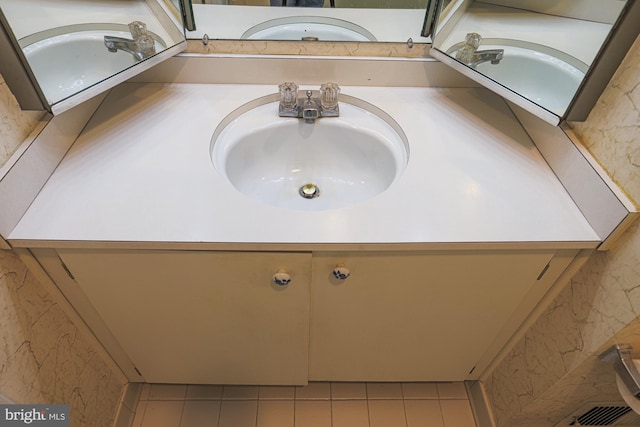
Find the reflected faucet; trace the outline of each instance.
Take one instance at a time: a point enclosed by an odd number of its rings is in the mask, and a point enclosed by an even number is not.
[[[481,63],[490,61],[493,64],[497,64],[503,59],[504,50],[502,49],[476,50],[479,48],[482,37],[477,33],[470,33],[466,35],[464,45],[455,52],[455,58],[470,67],[474,67]]]
[[[132,35],[132,39],[110,36],[104,36],[104,43],[110,52],[116,52],[120,50],[127,52],[134,56],[137,61],[141,61],[155,54],[156,53],[154,40],[147,32],[146,24],[140,21],[133,21],[128,26]]]
[[[298,86],[292,82],[285,82],[279,86],[280,93],[279,116],[284,117],[303,118],[306,123],[314,123],[316,119],[323,117],[339,117],[339,109],[338,98],[340,91],[339,85],[333,83],[328,83],[322,84],[319,91],[306,90],[306,98],[298,98]]]

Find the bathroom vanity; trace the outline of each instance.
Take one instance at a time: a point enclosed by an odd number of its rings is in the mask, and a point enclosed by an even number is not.
[[[54,118],[25,152],[22,161],[37,161],[53,151],[65,154],[35,199],[21,202],[25,210],[0,219],[7,240],[33,268],[39,268],[52,279],[131,381],[171,383],[303,384],[310,380],[357,381],[455,381],[479,378],[553,294],[604,240],[626,226],[633,216],[631,203],[612,189],[561,130],[530,117],[487,90],[468,83],[458,88],[433,88],[423,77],[448,79],[442,65],[433,60],[407,61],[376,60],[360,74],[347,59],[211,58],[183,55],[91,101]],[[407,137],[407,164],[385,191],[358,203],[327,209],[295,209],[269,204],[238,191],[212,162],[212,137],[231,112],[264,96],[276,93],[282,81],[297,81],[303,91],[330,80],[341,84],[342,93],[386,112]],[[572,168],[589,167],[591,207],[582,195],[567,192],[576,185],[558,180],[564,174],[553,159],[583,156]],[[210,66],[226,66],[261,70],[264,81],[194,82]],[[564,137],[566,153],[545,158],[536,138],[546,131],[545,142]],[[375,83],[391,69],[411,76],[409,88]],[[295,118],[280,118],[274,108],[272,121],[294,120],[302,134],[335,118],[321,118],[310,124]],[[594,210],[617,216],[604,228]],[[0,181],[0,197],[6,197],[10,179]],[[576,172],[579,187],[588,182]]]

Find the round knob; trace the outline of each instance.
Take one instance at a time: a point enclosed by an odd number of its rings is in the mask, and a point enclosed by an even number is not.
[[[342,264],[339,264],[333,269],[332,273],[335,278],[339,280],[346,280],[350,275],[350,270]]]
[[[273,276],[273,283],[276,285],[280,286],[284,286],[288,285],[291,281],[292,279],[290,275],[285,271],[283,270],[278,270]]]

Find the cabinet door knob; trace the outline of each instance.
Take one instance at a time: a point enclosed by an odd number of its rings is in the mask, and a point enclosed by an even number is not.
[[[346,280],[350,275],[350,270],[342,264],[338,264],[333,270],[332,273],[335,278],[339,280]]]
[[[273,283],[279,286],[284,286],[288,285],[291,281],[292,279],[291,277],[286,271],[282,270],[278,270],[273,276]]]

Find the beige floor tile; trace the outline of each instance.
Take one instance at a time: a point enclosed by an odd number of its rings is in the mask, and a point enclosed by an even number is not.
[[[328,400],[299,400],[295,402],[295,427],[331,427],[332,422],[331,417],[331,402]]]
[[[185,402],[179,427],[217,427],[220,413],[221,401],[219,400],[193,400]]]
[[[141,427],[143,422],[144,414],[146,409],[147,401],[140,401],[137,406],[133,421],[131,427]]]
[[[128,408],[124,405],[121,405],[118,411],[116,420],[114,420],[113,427],[132,427],[135,417],[135,413]]]
[[[255,427],[256,425],[258,400],[242,400],[238,401],[224,400],[222,402],[218,427]]]
[[[366,400],[332,400],[332,427],[369,427],[368,405]]]
[[[233,386],[225,385],[223,388],[223,394],[222,396],[223,400],[257,400],[259,395],[259,386]]]
[[[467,400],[456,400],[453,399],[449,400],[441,400],[440,403],[445,427],[476,427],[475,421],[473,415],[470,404]]]
[[[187,391],[187,400],[219,400],[222,398],[222,394],[223,386],[219,385],[189,385]]]
[[[141,394],[140,396],[140,400],[148,400],[149,395],[151,388],[151,384],[147,383],[144,383],[142,386]]]
[[[152,384],[150,388],[148,396],[148,400],[184,400],[186,396],[187,389],[186,385],[158,384]]]
[[[295,400],[329,400],[331,397],[331,384],[328,382],[311,382],[307,384],[309,385],[295,387]]]
[[[370,427],[404,427],[407,425],[405,415],[404,405],[402,400],[371,400],[368,402],[369,414],[369,419]]]
[[[444,423],[441,412],[439,400],[434,399],[424,400],[412,399],[414,400],[404,400],[406,418],[408,427],[444,427]]]
[[[366,383],[367,391],[367,399],[402,399],[403,395],[402,388],[400,383]]]
[[[124,396],[122,397],[122,401],[123,405],[132,410],[136,408],[137,403],[141,400],[147,400],[145,399],[141,399],[142,391],[144,387],[144,383],[129,383],[126,388]]]
[[[258,404],[257,427],[294,427],[294,400],[261,400]]]
[[[259,400],[293,400],[295,396],[295,389],[292,385],[291,387],[285,386],[261,386],[259,392]]]
[[[437,383],[438,395],[440,399],[468,399],[466,388],[463,382],[452,382],[450,383]]]
[[[420,382],[414,383],[402,383],[403,395],[404,399],[438,399],[438,394],[437,390],[436,383]]]
[[[180,421],[184,404],[184,401],[168,400],[152,400],[147,402],[141,427],[174,427],[178,426]]]
[[[331,385],[331,400],[348,400],[365,399],[367,398],[366,383],[333,382]]]

